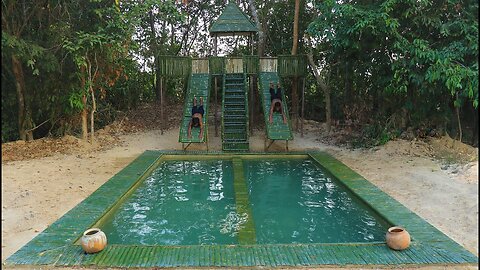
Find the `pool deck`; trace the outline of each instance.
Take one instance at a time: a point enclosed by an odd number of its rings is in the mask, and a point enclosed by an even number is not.
[[[39,266],[150,267],[196,267],[309,266],[315,267],[338,265],[379,266],[466,265],[478,265],[478,258],[430,224],[336,159],[324,152],[255,153],[243,153],[238,155],[220,152],[168,151],[146,151],[89,196],[11,256],[5,262],[5,266]],[[240,245],[151,246],[110,244],[101,252],[94,254],[85,254],[77,241],[84,231],[92,227],[139,183],[167,156],[185,158],[185,155],[192,159],[209,157],[232,158],[237,167],[241,166],[241,159],[234,158],[240,156],[259,156],[286,157],[294,155],[308,155],[330,174],[335,177],[388,222],[406,228],[412,238],[411,246],[403,251],[394,251],[388,248],[385,242],[363,243],[309,244],[274,244],[262,245],[254,244],[255,236],[253,222],[246,227],[252,229],[242,232]],[[240,203],[247,199],[246,187],[241,175],[234,175],[234,186],[239,206],[237,211],[251,215],[251,210],[246,203]]]

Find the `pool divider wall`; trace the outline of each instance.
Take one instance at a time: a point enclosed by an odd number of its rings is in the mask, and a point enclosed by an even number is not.
[[[416,240],[405,251],[392,251],[383,243],[307,244],[232,245],[166,246],[122,245],[109,244],[101,253],[85,254],[80,246],[73,243],[84,231],[100,220],[127,192],[132,190],[149,171],[156,167],[160,157],[166,155],[184,156],[186,151],[146,151],[89,196],[12,255],[3,263],[8,266],[26,265],[73,266],[116,267],[224,267],[334,265],[384,265],[441,264],[478,264],[478,257],[469,252],[431,225],[383,192],[365,179],[326,153],[320,152],[307,153],[347,186],[358,196],[379,213],[393,223],[405,226]],[[242,158],[267,157],[284,157],[307,156],[305,152],[281,153],[243,153],[239,155],[228,155]],[[222,156],[221,152],[190,151],[187,155],[192,155],[199,159],[212,156]]]
[[[244,172],[243,163],[242,159],[236,157],[232,160],[234,172],[233,187],[234,185],[235,199],[237,213],[241,218],[246,216],[247,220],[245,224],[243,224],[238,232],[238,241],[240,245],[247,244],[256,244],[256,235],[255,228],[252,211],[250,204],[248,190],[246,180],[244,176]]]

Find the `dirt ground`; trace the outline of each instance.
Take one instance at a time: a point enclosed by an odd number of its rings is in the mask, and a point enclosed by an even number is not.
[[[14,142],[2,145],[2,262],[8,257],[89,195],[110,178],[146,150],[157,150],[182,149],[178,140],[179,129],[172,124],[167,125],[168,129],[162,136],[159,129],[150,130],[145,126],[131,128],[133,124],[129,123],[129,130],[117,122],[98,132],[95,146],[71,136],[55,140],[37,140],[33,142]],[[473,253],[478,256],[478,149],[456,142],[448,137],[432,138],[422,141],[394,140],[383,146],[370,149],[351,149],[331,143],[331,136],[326,136],[321,124],[307,120],[305,136],[294,133],[295,139],[289,143],[290,150],[297,151],[314,149],[328,152],[350,167]],[[257,130],[250,139],[250,151],[263,151],[264,143],[263,132]],[[213,125],[209,125],[209,150],[221,150],[221,138],[213,136],[214,132]],[[432,266],[425,269],[478,269],[478,266],[460,267]],[[275,142],[270,151],[284,151],[285,142]],[[189,149],[205,150],[204,145],[193,145]]]

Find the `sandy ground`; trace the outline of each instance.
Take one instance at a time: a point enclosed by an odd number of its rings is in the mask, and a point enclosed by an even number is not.
[[[57,154],[53,156],[20,161],[2,162],[2,262],[8,257],[89,195],[145,150],[181,149],[181,145],[178,141],[178,128],[166,131],[162,136],[158,130],[122,135],[119,142],[111,149],[96,152],[86,151],[70,154]],[[351,150],[319,141],[319,131],[309,130],[303,138],[298,134],[294,134],[295,138],[289,145],[290,150],[307,150],[312,149],[326,151],[355,170],[387,193],[429,222],[473,253],[478,256],[478,159],[459,165],[446,163],[419,150],[419,145],[412,142],[401,140],[390,142],[383,146],[368,150]],[[262,132],[256,131],[250,140],[251,151],[263,151],[264,141]],[[210,130],[210,150],[221,150],[220,137],[213,137],[214,131]],[[425,269],[478,269],[478,266],[458,267],[432,266]],[[271,151],[284,151],[285,142],[277,142],[271,147]],[[194,145],[188,149],[205,150],[204,145]]]

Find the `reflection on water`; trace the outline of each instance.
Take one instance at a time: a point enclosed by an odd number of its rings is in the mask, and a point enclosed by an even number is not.
[[[310,160],[273,160],[244,161],[245,171],[249,187],[249,192],[256,229],[258,243],[326,243],[383,241],[386,229],[388,225],[365,206],[342,186],[336,183],[329,177]]]
[[[161,164],[120,207],[113,217],[102,227],[109,239],[109,243],[126,244],[168,245],[225,244],[237,244],[236,235],[237,230],[244,222],[241,217],[236,217],[232,182],[233,176],[231,161],[168,161]],[[231,183],[225,187],[225,182]]]
[[[241,215],[233,211],[232,211],[227,214],[226,218],[222,219],[219,225],[221,234],[228,234],[233,237],[236,236],[242,225],[246,223],[248,218],[248,214],[246,213],[242,213]]]

